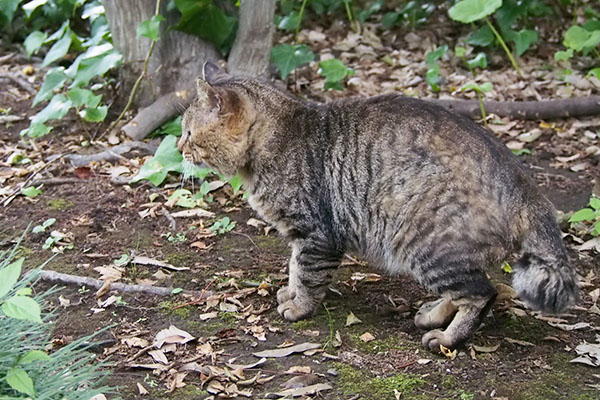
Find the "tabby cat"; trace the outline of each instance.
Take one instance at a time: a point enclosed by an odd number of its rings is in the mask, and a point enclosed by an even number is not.
[[[421,340],[431,350],[439,350],[441,344],[452,349],[470,337],[495,299],[497,291],[486,275],[486,269],[495,268],[514,252],[521,252],[513,277],[513,285],[522,300],[534,309],[555,313],[565,310],[576,298],[576,280],[557,226],[553,206],[539,191],[510,151],[488,131],[470,120],[423,101],[396,95],[346,99],[325,105],[301,100],[256,79],[228,75],[214,64],[206,63],[203,78],[197,81],[197,98],[184,114],[179,148],[188,160],[197,163],[203,161],[224,175],[240,174],[254,210],[290,240],[293,248],[289,266],[289,284],[277,293],[278,311],[286,320],[294,321],[310,316],[317,308],[324,296],[333,272],[346,252],[357,252],[391,274],[408,274],[442,299],[422,305],[414,320],[417,327],[428,330]]]

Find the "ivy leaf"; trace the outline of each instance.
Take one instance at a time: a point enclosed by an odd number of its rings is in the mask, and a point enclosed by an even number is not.
[[[242,179],[240,175],[238,174],[228,180],[228,182],[231,186],[233,190],[234,195],[236,195],[240,189],[242,185]]]
[[[9,25],[12,21],[15,12],[21,0],[2,0],[0,3],[0,22],[4,22],[0,25]]]
[[[519,31],[512,31],[509,35],[508,39],[513,41],[515,44],[515,49],[518,56],[520,56],[534,43],[538,41],[538,35],[537,31],[527,29],[523,29]]]
[[[20,135],[23,136],[28,136],[32,138],[37,138],[45,135],[49,133],[52,129],[53,128],[45,125],[46,124],[40,123],[32,123],[29,127],[21,131],[20,130]]]
[[[228,52],[232,44],[237,28],[237,20],[230,16],[225,15],[221,9],[212,4],[212,1],[206,0],[174,0],[175,5],[182,15],[181,18],[174,28],[183,32],[197,36],[210,41],[215,44],[224,56]]]
[[[600,79],[600,69],[599,67],[595,67],[597,68],[594,68],[589,71],[588,72],[586,76],[587,77],[593,76],[597,78],[598,79]]]
[[[16,295],[6,300],[2,305],[2,309],[5,315],[16,319],[27,320],[40,323],[42,322],[41,317],[41,309],[38,303],[32,297]]]
[[[103,54],[81,60],[77,69],[72,86],[86,86],[89,84],[90,80],[97,76],[102,76],[109,70],[118,66],[122,59],[122,55],[116,51],[112,50]]]
[[[27,197],[32,198],[34,198],[42,194],[42,190],[33,186],[29,186],[29,187],[21,189],[21,194],[22,194]]]
[[[38,51],[48,36],[47,33],[39,31],[32,31],[27,37],[24,42],[24,45],[28,58],[34,53]]]
[[[486,82],[480,85],[474,83],[470,83],[463,85],[459,90],[463,91],[473,90],[480,93],[485,93],[490,91],[494,88],[493,87],[492,83],[488,82]]]
[[[592,197],[589,203],[591,207],[595,210],[600,210],[600,198],[596,197]]]
[[[502,6],[502,0],[461,0],[449,9],[448,14],[453,20],[465,23],[470,23],[484,18],[490,15],[500,7]]]
[[[130,182],[134,183],[144,179],[152,182],[155,186],[159,186],[164,181],[169,171],[182,172],[182,163],[183,159],[176,146],[177,137],[170,135],[165,137],[159,146],[154,156],[144,163],[137,174]]]
[[[401,16],[401,14],[397,12],[387,12],[387,13],[383,15],[381,22],[383,28],[387,29],[397,23]]]
[[[78,108],[82,106],[93,107],[97,107],[101,101],[102,95],[95,95],[91,90],[74,87],[67,92],[67,96],[74,106]]]
[[[446,52],[448,48],[448,46],[447,45],[443,45],[438,47],[433,51],[430,51],[426,56],[426,64],[431,66],[435,64]]]
[[[84,119],[85,121],[90,122],[100,122],[105,119],[107,114],[108,106],[104,106],[96,107],[89,107],[79,112],[80,117]]]
[[[491,29],[486,24],[475,31],[468,37],[467,42],[469,44],[475,46],[485,47],[489,46],[494,43],[495,37]]]
[[[319,66],[318,73],[326,78],[325,90],[332,89],[339,90],[343,90],[343,87],[340,82],[346,77],[354,74],[354,70],[348,67],[341,61],[336,58],[331,59],[319,62]]]
[[[33,101],[32,106],[34,106],[40,102],[49,99],[53,94],[54,90],[61,89],[67,79],[65,72],[63,67],[52,68],[47,74],[39,92],[36,95]]]
[[[298,67],[314,60],[314,53],[305,45],[297,45],[281,44],[273,48],[270,55],[271,60],[273,61],[280,73],[281,78],[284,79],[288,76],[291,71]]]
[[[51,119],[60,119],[65,116],[68,111],[72,106],[72,102],[65,97],[63,94],[58,94],[53,96],[49,104],[42,110],[35,115],[31,120],[32,124],[38,124],[43,123]]]
[[[39,7],[47,3],[49,1],[47,0],[32,0],[23,5],[22,8],[25,13],[26,16],[28,20],[29,19],[32,13]]]
[[[480,52],[473,58],[469,60],[467,60],[467,63],[471,69],[478,67],[484,70],[487,66],[487,57],[485,53],[481,52]]]
[[[149,20],[144,21],[137,27],[136,37],[144,36],[154,41],[158,41],[159,38],[160,22],[166,19],[161,15],[155,15]]]
[[[300,21],[299,14],[297,11],[292,11],[291,13],[285,16],[278,22],[277,27],[282,30],[289,31],[295,31],[298,27],[300,25]]]
[[[597,217],[596,213],[593,209],[589,208],[584,208],[574,213],[568,221],[574,223],[574,222],[591,221],[595,220]]]
[[[594,31],[589,31],[579,26],[572,26],[566,31],[564,39],[563,44],[567,47],[577,51],[585,51],[590,49],[596,46],[600,41],[600,30]]]
[[[0,270],[0,299],[9,293],[9,292],[17,282],[22,270],[22,265],[25,258],[20,258],[13,262],[4,268]]]
[[[11,367],[6,374],[6,381],[11,388],[21,393],[23,393],[35,399],[35,391],[33,381],[26,371],[19,367]]]
[[[570,48],[565,51],[559,51],[555,52],[554,56],[554,60],[557,61],[566,61],[572,57],[573,55],[573,49]]]
[[[70,47],[73,40],[74,35],[70,29],[67,29],[64,34],[62,38],[57,41],[49,50],[44,59],[41,67],[45,67],[54,62],[64,57],[67,53]]]

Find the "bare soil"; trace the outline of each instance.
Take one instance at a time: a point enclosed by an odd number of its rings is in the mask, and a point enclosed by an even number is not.
[[[206,289],[216,294],[217,303],[192,305],[195,299],[176,294],[166,297],[110,292],[97,299],[93,288],[67,286],[52,298],[51,308],[57,311],[53,338],[65,342],[110,327],[96,338],[98,356],[113,363],[109,383],[119,387],[118,394],[125,399],[185,399],[208,398],[209,377],[198,372],[190,372],[179,386],[173,384],[177,372],[186,361],[223,368],[226,363],[249,364],[259,360],[251,353],[289,343],[317,342],[325,346],[325,352],[271,359],[258,367],[244,371],[245,379],[275,377],[263,383],[253,382],[243,387],[243,379],[218,376],[226,387],[237,380],[239,390],[250,389],[252,398],[267,398],[269,393],[283,391],[282,384],[299,373],[285,373],[293,366],[310,366],[318,383],[329,383],[333,388],[317,396],[327,399],[598,399],[598,389],[590,386],[600,384],[597,369],[568,361],[576,357],[574,348],[585,341],[596,342],[600,316],[589,311],[595,300],[589,293],[599,287],[598,255],[578,253],[571,237],[565,237],[578,275],[587,278],[580,302],[562,318],[569,324],[588,321],[593,327],[571,331],[559,330],[510,299],[499,300],[473,339],[458,351],[455,359],[426,351],[420,343],[423,332],[414,327],[413,318],[418,306],[433,298],[408,277],[383,277],[377,281],[351,279],[358,273],[379,273],[375,267],[349,261],[340,269],[323,306],[313,318],[292,324],[281,319],[276,312],[275,291],[285,283],[289,250],[285,241],[275,232],[247,225],[248,218],[257,218],[239,195],[233,195],[229,186],[217,191],[210,208],[218,217],[227,216],[237,223],[233,232],[206,238],[198,234],[213,219],[178,218],[177,230],[172,232],[167,218],[159,214],[142,218],[139,213],[149,207],[151,194],[159,195],[153,202],[164,202],[180,178],[170,177],[171,188],[154,188],[149,184],[117,185],[110,182],[110,165],[99,163],[79,171],[60,160],[48,164],[48,156],[64,152],[82,151],[81,142],[93,136],[100,128],[82,124],[75,117],[57,123],[53,134],[32,144],[21,139],[18,132],[26,126],[26,120],[0,128],[0,146],[5,149],[4,160],[13,148],[25,149],[37,161],[47,164],[39,177],[80,178],[74,183],[43,186],[43,194],[33,200],[19,195],[0,211],[0,249],[9,249],[30,224],[37,225],[52,217],[58,222],[51,228],[72,235],[74,247],[55,254],[41,248],[49,233],[28,234],[19,247],[30,269],[50,259],[44,268],[75,275],[101,277],[94,268],[110,265],[123,254],[142,255],[190,269],[186,271],[164,271],[168,277],[156,278],[157,266],[126,265],[120,282],[152,284],[199,291]],[[521,158],[543,190],[561,212],[570,212],[586,205],[592,190],[594,160],[588,169],[572,173],[568,163],[556,164],[554,156],[583,150],[570,135],[562,137],[551,128],[544,128],[544,133],[533,146],[533,154]],[[168,367],[162,370],[147,352],[132,360],[141,347],[129,346],[126,339],[141,338],[151,343],[158,332],[173,325],[197,338],[167,354]],[[13,90],[0,93],[0,106],[17,115],[31,116],[30,100]],[[509,279],[500,269],[490,272],[496,283],[508,283]],[[222,305],[238,295],[237,311],[223,311]],[[134,159],[120,163],[135,172],[142,160]],[[522,131],[538,128],[538,122],[518,122]],[[346,327],[346,319],[351,312],[363,322]],[[121,300],[103,308],[99,304],[113,294]],[[11,177],[5,184],[13,184],[31,175],[30,171],[22,177]],[[564,132],[576,121],[558,122]],[[375,339],[365,343],[360,336],[369,332]],[[217,312],[214,318],[201,320],[202,313]],[[41,281],[35,288],[40,292],[51,286]],[[141,397],[137,384],[141,384],[149,393]],[[204,344],[212,345],[212,352],[206,354]],[[505,134],[499,135],[505,142],[513,139]],[[2,163],[2,173],[11,168]],[[266,340],[258,340],[262,329]],[[20,69],[20,63],[9,68]]]

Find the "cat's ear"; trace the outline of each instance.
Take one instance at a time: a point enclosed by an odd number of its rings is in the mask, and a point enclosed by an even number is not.
[[[196,100],[205,108],[211,109],[216,108],[221,108],[221,101],[215,90],[211,86],[208,82],[200,78],[196,80],[197,95]]]
[[[226,78],[230,76],[217,65],[209,61],[206,61],[203,66],[203,79],[207,82],[212,84],[216,81],[221,78]]]

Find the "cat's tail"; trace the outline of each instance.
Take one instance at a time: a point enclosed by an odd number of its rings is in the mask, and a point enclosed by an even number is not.
[[[549,211],[535,215],[534,221],[530,221],[528,232],[521,246],[523,254],[514,267],[513,286],[519,296],[530,308],[548,313],[555,314],[562,312],[568,307],[575,302],[578,296],[578,291],[575,271],[569,266],[567,254],[562,238],[553,213]]]

